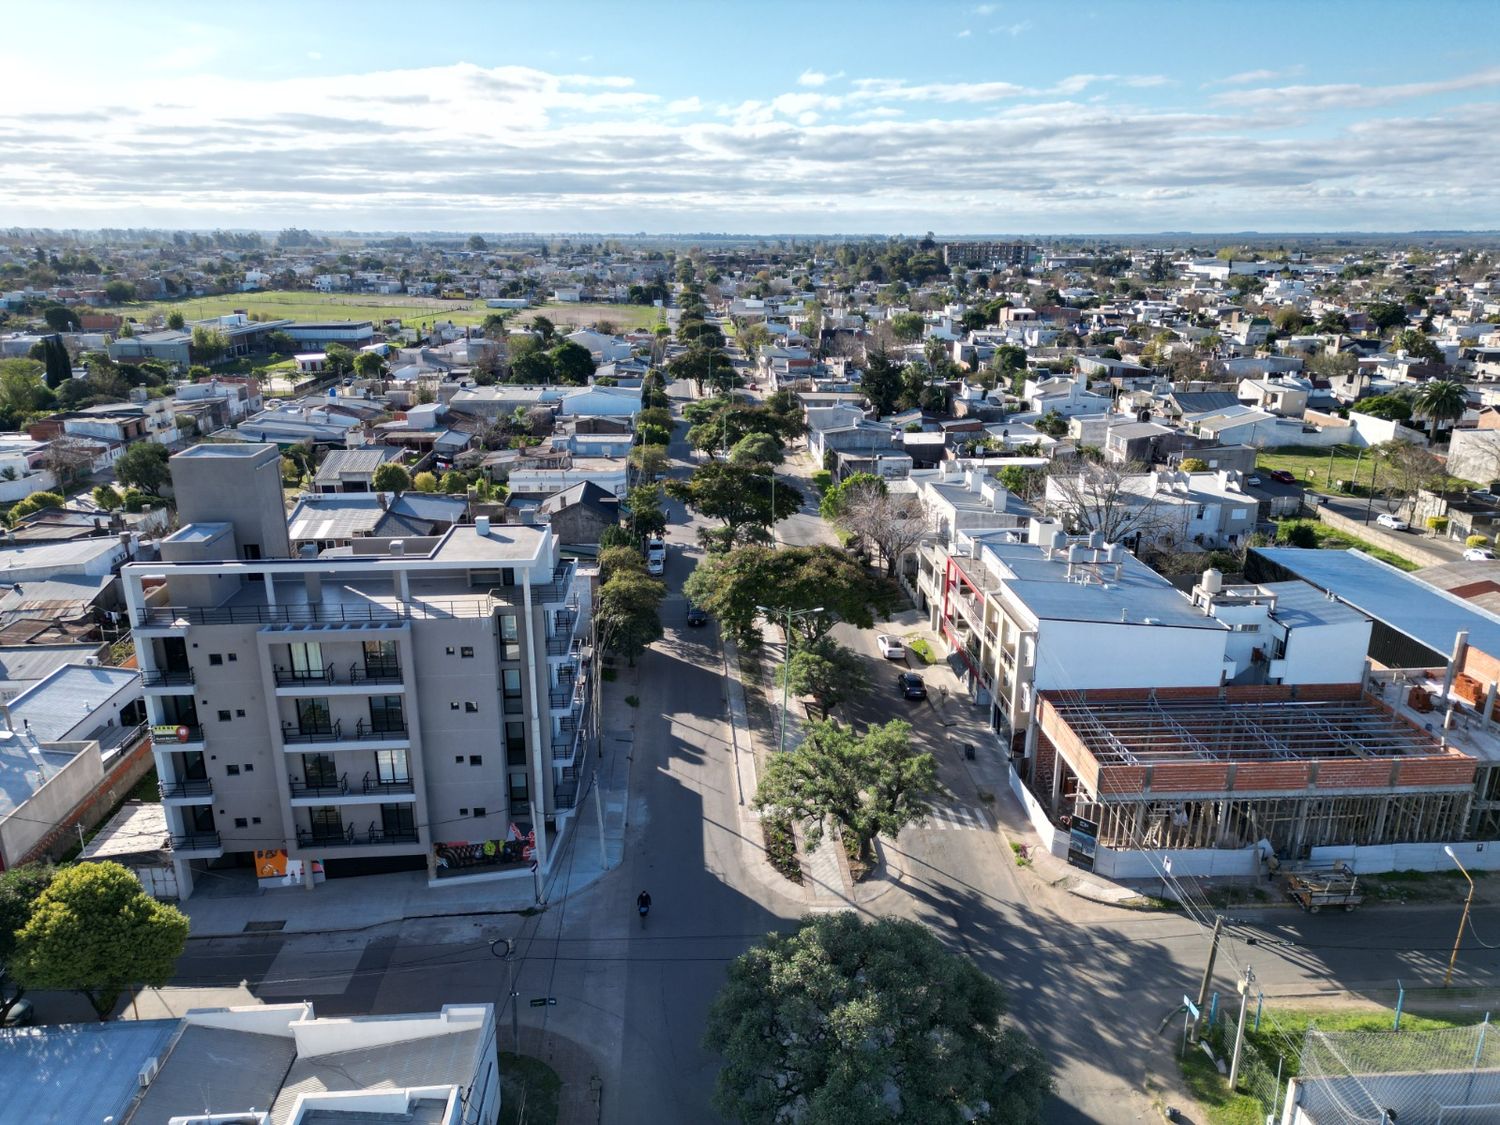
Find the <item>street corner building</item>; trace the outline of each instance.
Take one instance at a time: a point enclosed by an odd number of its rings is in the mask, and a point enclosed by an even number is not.
[[[546,526],[492,525],[484,517],[423,538],[362,537],[334,549],[292,545],[283,504],[278,448],[267,444],[194,446],[172,458],[171,467],[182,527],[160,543],[161,562],[126,566],[122,573],[167,819],[176,883],[185,898],[206,870],[252,867],[263,885],[315,885],[320,879],[399,870],[426,870],[430,879],[477,875],[528,876],[535,864],[545,870],[577,804],[591,700],[591,579]]]

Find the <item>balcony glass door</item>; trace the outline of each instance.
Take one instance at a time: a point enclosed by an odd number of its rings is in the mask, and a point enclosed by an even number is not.
[[[327,698],[296,699],[297,720],[299,733],[306,735],[331,733],[332,728],[330,707]]]
[[[309,813],[312,839],[318,842],[343,842],[344,829],[339,808],[332,806],[310,808]]]
[[[375,752],[378,782],[383,785],[410,783],[406,751],[401,750],[384,750]]]
[[[320,644],[316,642],[298,642],[289,645],[289,653],[293,675],[299,679],[311,679],[322,675],[324,668]]]
[[[396,642],[392,640],[368,641],[363,643],[364,668],[367,674],[373,676],[393,676],[399,674],[399,665]]]
[[[201,834],[212,833],[216,831],[212,806],[204,805],[194,805],[188,807],[184,812],[184,819],[188,827],[189,832],[193,834]]]
[[[178,755],[178,778],[182,781],[205,780],[207,776],[203,753],[199,751],[190,751]]]
[[[335,789],[338,785],[338,771],[334,760],[331,756],[322,754],[303,754],[302,758],[305,784],[313,789]]]
[[[387,839],[400,838],[410,838],[415,837],[414,806],[407,804],[382,804],[381,809],[381,827]]]
[[[402,697],[398,695],[371,696],[369,702],[371,728],[374,732],[381,733],[399,732],[404,729],[404,719]]]

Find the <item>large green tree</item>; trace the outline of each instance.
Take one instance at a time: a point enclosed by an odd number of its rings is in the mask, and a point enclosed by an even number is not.
[[[410,472],[403,466],[395,462],[385,462],[377,467],[372,476],[372,489],[377,492],[400,492],[412,488],[412,478]]]
[[[594,372],[596,365],[589,350],[573,341],[562,341],[548,352],[554,376],[559,382],[575,385],[585,385]]]
[[[0,1024],[26,989],[11,976],[11,968],[17,950],[17,933],[27,924],[36,901],[52,882],[56,870],[49,865],[37,864],[13,868],[0,874]]]
[[[794,625],[807,641],[823,636],[841,619],[859,628],[872,628],[876,615],[894,606],[898,595],[892,584],[873,574],[846,551],[823,544],[811,546],[788,545],[775,549],[753,544],[704,559],[689,577],[683,587],[688,599],[708,610],[741,645],[753,646],[761,642],[757,623],[764,606],[773,625],[784,626],[787,611],[802,612]]]
[[[794,515],[801,509],[803,498],[799,490],[788,484],[774,484],[771,472],[760,468],[714,461],[698,466],[687,480],[670,480],[666,486],[668,493],[704,517],[721,521],[723,525],[723,539],[730,547],[743,539],[763,535],[774,523]]]
[[[878,417],[893,413],[902,392],[902,375],[900,366],[893,362],[885,351],[876,351],[870,355],[861,378],[861,389]]]
[[[637,656],[649,645],[664,636],[660,616],[660,605],[665,592],[664,584],[633,568],[617,568],[599,589],[597,620],[601,644],[607,650],[625,655],[633,666]]]
[[[60,871],[36,900],[26,924],[17,932],[13,972],[24,987],[80,991],[89,1001],[101,1021],[108,1019],[123,992],[136,985],[162,986],[169,980],[188,936],[189,920],[178,909],[151,899],[135,876],[116,863],[85,863]]]
[[[940,791],[933,755],[912,749],[909,724],[896,720],[868,728],[863,735],[829,720],[810,724],[803,742],[794,750],[772,757],[762,775],[754,802],[757,808],[802,821],[809,847],[815,849],[822,839],[825,823],[831,821],[855,843],[859,857],[866,860],[873,859],[873,842],[879,834],[894,838],[905,826],[924,818],[930,809],[930,799]]]
[[[828,717],[833,709],[865,689],[869,682],[864,661],[853,651],[832,641],[829,636],[795,647],[784,671],[789,691],[800,697],[811,696],[824,718]]]
[[[169,451],[162,445],[149,441],[138,441],[128,446],[114,463],[114,471],[118,480],[126,485],[154,495],[159,495],[162,487],[170,480]]]
[[[667,525],[667,518],[662,507],[663,493],[661,484],[649,483],[638,485],[628,490],[625,497],[628,524],[638,538],[663,535]]]
[[[704,1045],[725,1059],[715,1083],[714,1106],[725,1118],[750,1125],[899,1125],[1040,1125],[1052,1080],[1047,1060],[1025,1034],[1006,1020],[1005,990],[965,956],[949,952],[929,929],[917,922],[889,918],[866,922],[853,912],[806,916],[791,934],[773,933],[730,964],[727,981],[710,1007]]]
[[[891,330],[898,340],[905,342],[913,342],[921,338],[924,328],[924,321],[922,315],[916,312],[905,312],[894,315],[889,322]]]
[[[1443,363],[1443,355],[1434,342],[1424,333],[1418,329],[1408,328],[1398,332],[1392,337],[1391,345],[1394,350],[1403,351],[1410,357],[1433,363]]]
[[[42,342],[42,359],[44,366],[46,386],[55,390],[68,384],[73,379],[73,373],[71,359],[60,335],[53,334],[44,338]]]

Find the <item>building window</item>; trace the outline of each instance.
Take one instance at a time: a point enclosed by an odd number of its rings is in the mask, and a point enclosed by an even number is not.
[[[261,817],[251,817],[252,824],[258,825],[262,823]]]
[[[234,764],[230,764],[225,767],[228,776],[238,776],[240,773],[240,767]]]
[[[372,696],[369,702],[371,729],[378,733],[397,733],[405,729],[402,697],[398,695]]]
[[[247,818],[241,817],[237,817],[233,819],[235,828],[244,828],[248,827],[248,822]]]
[[[455,756],[455,764],[463,764],[466,760],[464,755],[460,754]]]
[[[526,762],[526,749],[525,726],[523,722],[510,721],[505,724],[507,762],[508,766],[524,766]]]
[[[486,807],[475,807],[473,810],[473,817],[482,817],[486,815]]]
[[[232,652],[227,654],[227,658],[229,662],[237,662],[237,654]]]
[[[229,722],[232,718],[230,710],[218,710],[217,715],[217,719],[221,722]]]
[[[445,651],[446,655],[450,655],[451,656],[455,654],[455,648],[452,646],[446,646]]]
[[[518,634],[518,618],[513,615],[500,615],[500,659],[504,661],[520,660],[520,650]]]
[[[259,544],[250,544],[248,543],[243,545],[243,559],[251,561],[258,560],[262,557]]]
[[[238,718],[245,718],[246,712],[242,709],[235,709],[235,716]]]
[[[222,654],[213,653],[215,654],[209,654],[209,664],[213,666],[221,666],[224,662]]]
[[[409,783],[410,781],[406,752],[402,750],[376,750],[377,780],[383,784]]]
[[[293,675],[296,679],[311,679],[321,676],[324,671],[324,665],[321,653],[321,645],[316,642],[296,642],[288,645]]]
[[[474,657],[474,648],[471,646],[460,646],[460,657],[467,659]]]
[[[478,713],[479,709],[477,702],[473,701],[465,701],[464,706],[465,713]]]
[[[469,815],[469,809],[466,807],[461,807],[458,811],[459,815],[466,817]]]
[[[298,729],[301,734],[332,734],[331,712],[327,698],[306,698],[295,700]]]
[[[504,709],[507,714],[521,714],[524,709],[522,698],[521,671],[517,669],[504,669],[502,673],[502,680],[504,700]]]
[[[243,770],[245,773],[254,772],[254,765],[250,763],[243,764]]]

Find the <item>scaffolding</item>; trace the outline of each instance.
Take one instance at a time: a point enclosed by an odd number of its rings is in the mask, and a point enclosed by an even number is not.
[[[1313,847],[1409,843],[1466,838],[1475,797],[1475,761],[1352,687],[1337,698],[1307,699],[1263,697],[1270,689],[1176,692],[1164,699],[1156,692],[1045,692],[1039,757],[1031,784],[1058,816],[1076,814],[1098,823],[1098,844],[1114,849],[1241,848],[1267,841],[1283,857],[1304,858]]]

